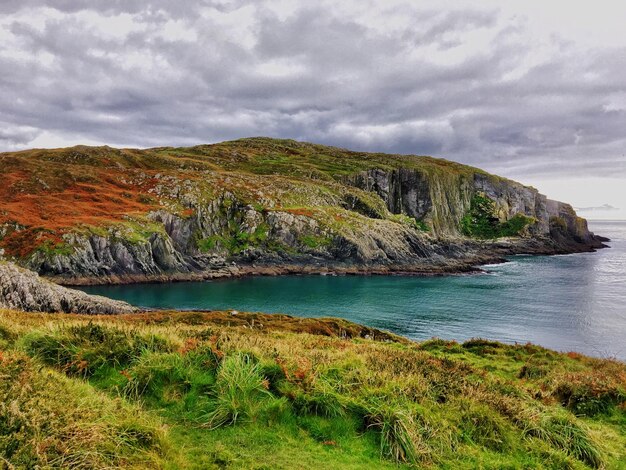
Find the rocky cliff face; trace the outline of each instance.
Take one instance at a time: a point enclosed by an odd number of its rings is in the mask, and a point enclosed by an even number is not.
[[[105,314],[134,313],[137,309],[124,302],[116,301],[98,296],[92,296],[82,292],[62,287],[40,278],[37,274],[9,263],[0,263],[0,308],[4,308],[28,311],[58,313]]]
[[[476,263],[489,262],[511,253],[561,253],[590,250],[602,246],[601,239],[593,235],[569,205],[546,199],[536,189],[469,167],[427,157],[361,154],[311,144],[267,139],[247,139],[242,141],[187,149],[119,150],[107,148],[77,148],[28,154],[0,154],[7,171],[7,186],[0,188],[0,198],[6,209],[0,212],[0,242],[6,257],[43,275],[65,283],[124,282],[151,280],[199,279],[251,273],[309,271],[386,272],[390,271],[439,272],[466,270]],[[477,237],[466,226],[477,223],[474,207],[477,195],[490,206],[485,221],[506,228],[507,238]]]
[[[377,194],[382,198],[390,212],[397,214],[404,214],[430,224],[435,234],[441,237],[461,237],[460,221],[469,210],[472,196],[479,192],[494,201],[498,218],[503,222],[518,214],[534,217],[535,221],[529,229],[532,234],[538,237],[548,237],[554,233],[555,227],[562,229],[561,243],[570,237],[574,242],[594,244],[594,238],[587,228],[586,221],[578,217],[570,205],[556,201],[549,200],[535,189],[507,179],[495,177],[483,172],[474,172],[470,174],[432,174],[416,169],[401,168],[392,170],[372,169],[344,178],[346,183]]]

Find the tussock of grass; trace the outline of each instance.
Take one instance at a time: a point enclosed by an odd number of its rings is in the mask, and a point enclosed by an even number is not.
[[[48,466],[170,468],[355,468],[409,468],[417,466],[452,468],[619,468],[626,460],[626,413],[623,402],[626,367],[621,363],[553,352],[534,345],[510,346],[477,338],[462,344],[438,340],[416,344],[338,320],[297,319],[278,315],[210,313],[162,313],[114,317],[54,316],[0,311],[0,456],[16,467]]]
[[[37,331],[24,335],[21,339],[21,347],[29,354],[36,357],[46,364],[56,366],[71,375],[91,376],[99,369],[106,366],[115,367],[127,365],[144,351],[166,351],[170,348],[163,339],[153,335],[143,336],[136,332],[104,327],[93,323],[69,327],[61,334],[54,332],[44,333]]]
[[[211,394],[214,396],[211,410],[205,417],[207,428],[216,429],[222,426],[236,424],[246,419],[254,419],[267,398],[271,397],[268,391],[269,385],[261,373],[261,368],[250,356],[243,354],[238,354],[225,358],[218,369],[214,392]]]
[[[396,462],[417,463],[420,459],[420,454],[425,454],[429,451],[417,431],[415,422],[410,412],[402,409],[395,409],[384,403],[377,403],[365,405],[367,410],[364,419],[366,426],[375,430],[380,434],[380,449],[381,455]]]
[[[536,437],[564,451],[568,454],[594,468],[600,468],[604,466],[604,461],[598,446],[592,439],[587,431],[570,417],[544,415],[535,417],[528,421],[529,425],[524,431],[526,435]]]

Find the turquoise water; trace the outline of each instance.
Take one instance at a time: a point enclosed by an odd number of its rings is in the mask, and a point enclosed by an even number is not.
[[[478,337],[508,342],[532,342],[561,351],[577,351],[600,357],[616,357],[626,361],[626,222],[591,222],[591,229],[611,238],[611,248],[592,253],[545,257],[515,256],[508,263],[485,267],[487,274],[436,277],[380,276],[300,276],[256,277],[205,282],[88,287],[85,291],[123,300],[142,307],[188,309],[235,309],[245,311],[279,312],[303,316],[337,316],[374,327],[385,329],[418,340],[434,337],[459,340]]]

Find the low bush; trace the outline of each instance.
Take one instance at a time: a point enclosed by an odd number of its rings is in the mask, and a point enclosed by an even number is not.
[[[485,239],[492,239],[502,237],[511,237],[521,235],[528,226],[536,222],[534,218],[521,213],[514,214],[511,218],[503,222],[501,222],[496,212],[495,202],[487,196],[481,193],[477,193],[472,197],[469,210],[462,218],[460,222],[460,229],[463,234],[470,237]]]

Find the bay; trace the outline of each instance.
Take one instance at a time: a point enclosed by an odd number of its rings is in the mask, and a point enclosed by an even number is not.
[[[613,357],[626,361],[626,221],[590,222],[591,230],[611,238],[610,247],[597,252],[555,256],[514,256],[507,263],[484,267],[486,274],[432,277],[398,276],[296,276],[256,277],[200,282],[84,287],[85,292],[103,295],[146,308],[190,309],[232,309],[315,317],[334,316],[394,332],[418,341],[434,337],[462,341],[476,336],[509,343],[531,342],[562,351],[575,351],[599,357]]]

